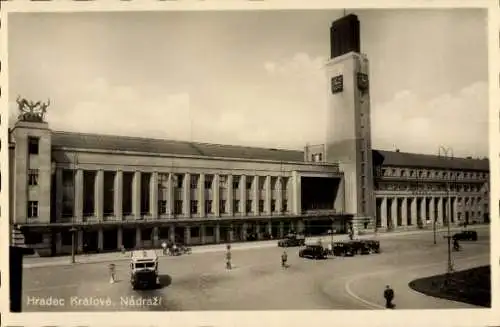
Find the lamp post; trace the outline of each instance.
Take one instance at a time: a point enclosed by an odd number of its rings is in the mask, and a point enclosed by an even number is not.
[[[446,216],[447,230],[447,235],[443,238],[447,239],[447,277],[453,272],[453,264],[451,252],[451,243],[452,239],[450,225],[450,216],[448,212],[450,204],[448,199],[445,212]],[[453,158],[453,149],[450,147],[440,146],[438,150],[438,157]],[[449,200],[450,186],[449,181],[446,181],[446,195]]]

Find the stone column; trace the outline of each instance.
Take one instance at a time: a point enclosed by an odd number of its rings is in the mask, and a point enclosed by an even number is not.
[[[267,230],[268,234],[272,236],[273,235],[272,230],[272,223],[270,220],[267,224]]]
[[[154,219],[159,219],[158,208],[158,173],[159,172],[155,171],[151,173],[150,182],[150,196],[149,198],[150,202],[149,206],[151,218]]]
[[[272,193],[271,180],[271,176],[266,176],[265,179],[265,187],[264,185],[265,193],[264,211],[267,215],[271,215],[271,207]]]
[[[167,184],[167,213],[169,218],[172,218],[174,214],[175,198],[174,188],[173,181],[173,174],[171,171],[168,175]]]
[[[282,207],[283,191],[282,193],[283,185],[283,181],[281,176],[280,175],[277,179],[276,191],[276,211],[278,215],[281,215],[282,213]]]
[[[95,175],[94,184],[94,194],[95,198],[94,205],[94,215],[97,219],[98,221],[102,221],[103,219],[103,212],[104,190],[104,171],[102,170],[98,170]]]
[[[252,200],[252,204],[253,206],[252,211],[254,215],[259,215],[259,206],[260,194],[259,185],[259,177],[258,175],[254,175],[253,179]]]
[[[235,208],[234,209],[233,184],[233,175],[230,175],[230,173],[227,177],[227,184],[228,182],[227,189],[227,195],[226,199],[227,211],[225,211],[229,214],[227,215],[234,216],[234,212]]]
[[[229,241],[232,242],[233,242],[234,238],[234,232],[233,228],[234,228],[233,224],[230,224],[229,235]]]
[[[380,198],[382,199],[381,204],[381,228],[387,228],[388,225],[387,222],[388,219],[387,197],[383,196],[385,197]]]
[[[284,236],[284,223],[285,222],[281,221],[279,223],[279,238],[283,238]]]
[[[458,219],[457,215],[459,208],[458,210],[457,200],[458,202],[457,197],[453,197],[452,205],[453,207],[453,221],[456,223]]]
[[[246,176],[241,174],[239,187],[240,197],[240,212],[242,216],[245,216],[246,214],[246,203],[247,199],[246,194]]]
[[[123,244],[123,229],[122,227],[118,227],[117,232],[117,249],[120,249]]]
[[[103,230],[104,229],[100,228],[98,230],[98,250],[101,251],[104,249],[104,235]]]
[[[190,175],[191,174],[188,173],[184,174],[183,187],[183,215],[186,217],[191,217],[190,209],[190,194],[191,190],[190,179]]]
[[[79,230],[77,233],[76,237],[77,249],[76,248],[77,253],[82,253],[83,251],[83,231]]]
[[[220,224],[216,224],[214,228],[214,234],[215,242],[216,244],[220,243]]]
[[[412,226],[416,226],[417,224],[417,199],[418,198],[414,197],[411,202],[411,224]]]
[[[61,168],[57,168],[55,172],[55,177],[56,183],[55,187],[56,197],[55,212],[55,216],[56,222],[60,221],[62,217],[63,197],[63,169]]]
[[[114,214],[117,220],[123,220],[123,171],[119,170],[120,171],[116,171],[114,181]]]
[[[204,217],[206,216],[205,209],[205,174],[201,174],[199,175],[198,186],[198,212],[200,217]]]
[[[133,215],[135,219],[139,219],[142,217],[141,208],[141,172],[137,171],[136,170],[133,177],[132,188],[132,215]]]
[[[393,228],[398,226],[397,225],[398,207],[398,198],[396,197],[395,196],[392,200],[391,206],[390,211],[391,209],[391,220],[392,224],[391,225]],[[389,223],[388,224],[389,226]]]
[[[136,248],[139,249],[142,247],[142,243],[141,230],[138,226],[136,229]]]
[[[174,241],[175,241],[175,227],[173,226],[169,226],[168,235],[169,240]]]
[[[201,225],[199,230],[200,236],[200,242],[202,245],[206,243],[206,230],[205,225]]]
[[[406,198],[403,198],[401,210],[402,218],[401,222],[402,222],[401,226],[407,227],[407,212],[408,198],[404,197]]]
[[[425,224],[426,220],[426,198],[424,197],[422,198],[421,199],[420,207],[421,220],[422,224]]]
[[[156,247],[160,245],[159,232],[159,228],[157,227],[153,227],[152,236],[152,243],[153,247]]]
[[[445,225],[443,214],[443,202],[441,197],[439,197],[438,199],[437,197],[438,209],[438,213],[437,211],[438,217],[438,223]]]
[[[242,241],[246,241],[247,235],[248,224],[247,223],[243,223],[242,225],[241,232],[241,237]]]
[[[189,226],[186,226],[185,229],[184,233],[185,243],[186,245],[190,245],[191,243],[191,230]]]
[[[338,212],[343,213],[345,210],[345,178],[343,175],[339,180],[336,196],[334,203],[334,209]]]
[[[435,222],[438,223],[436,215],[435,206],[435,201],[434,197],[432,197],[430,198],[429,207],[431,207],[427,210],[429,210],[429,215],[431,222],[437,221]]]
[[[57,234],[56,232],[56,254],[60,254],[62,251],[62,235],[59,231]]]
[[[83,170],[81,169],[77,169],[75,175],[75,214],[74,214],[77,222],[82,222],[83,218]]]
[[[220,178],[219,174],[214,174],[213,178],[212,189],[212,211],[215,217],[220,217],[220,201],[219,203],[220,197]]]
[[[293,171],[292,176],[292,210],[293,214],[297,215],[301,214],[301,180],[300,175],[296,172],[298,171]]]
[[[301,219],[296,222],[296,231],[300,233],[304,232],[305,228],[305,225],[303,220]]]

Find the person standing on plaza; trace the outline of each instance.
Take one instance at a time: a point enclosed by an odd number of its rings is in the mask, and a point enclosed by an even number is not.
[[[231,247],[229,244],[225,247],[227,248],[226,255],[226,269],[230,270],[232,269],[231,258]]]
[[[384,291],[384,296],[386,303],[386,308],[388,309],[392,309],[394,308],[394,304],[392,302],[394,298],[394,290],[388,285],[387,285]]]
[[[282,268],[286,268],[288,267],[287,264],[287,258],[288,258],[286,250],[284,250],[281,256],[281,264]]]

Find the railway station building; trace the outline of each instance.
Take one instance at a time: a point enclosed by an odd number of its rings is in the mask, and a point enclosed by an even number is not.
[[[331,58],[325,65],[325,72],[330,80],[326,139],[324,144],[305,146],[303,151],[214,144],[80,133],[52,130],[40,112],[21,113],[9,133],[10,225],[12,244],[33,247],[40,256],[70,253],[74,234],[76,251],[81,252],[85,243],[88,250],[115,251],[123,245],[127,249],[157,247],[166,239],[189,245],[226,243],[280,238],[292,230],[314,236],[332,233],[346,233],[350,227],[358,234],[387,231],[441,227],[449,224],[489,222],[489,159],[465,158],[376,150],[371,148],[371,140],[368,59],[359,49],[359,24],[356,16],[349,15],[333,23],[331,29]]]

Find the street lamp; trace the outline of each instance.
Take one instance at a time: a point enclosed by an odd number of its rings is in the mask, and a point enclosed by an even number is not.
[[[453,272],[453,265],[451,253],[451,241],[452,239],[450,225],[450,216],[448,212],[450,204],[449,198],[450,188],[450,182],[446,180],[446,194],[448,199],[446,208],[445,212],[446,214],[447,230],[447,235],[443,238],[446,238],[448,243],[447,250],[447,275],[449,279],[449,274]],[[438,156],[440,157],[442,156],[446,158],[453,158],[453,149],[450,147],[440,146],[438,150]]]

